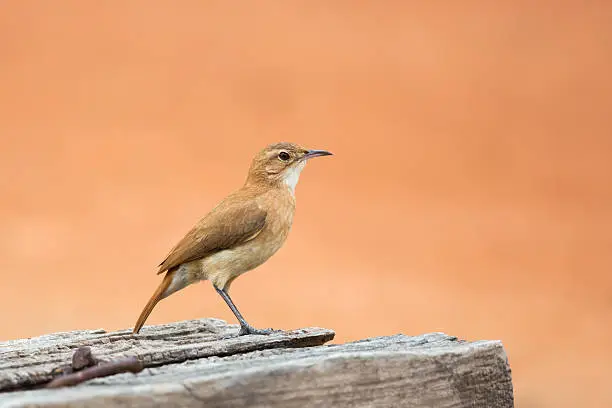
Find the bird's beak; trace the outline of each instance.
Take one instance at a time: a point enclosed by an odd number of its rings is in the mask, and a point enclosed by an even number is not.
[[[302,158],[303,160],[307,160],[311,158],[316,157],[332,155],[332,153],[324,150],[309,150]]]

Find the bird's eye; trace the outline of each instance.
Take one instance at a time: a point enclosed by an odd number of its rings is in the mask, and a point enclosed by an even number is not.
[[[279,153],[278,158],[282,161],[286,161],[290,159],[290,157],[289,153],[283,151]]]

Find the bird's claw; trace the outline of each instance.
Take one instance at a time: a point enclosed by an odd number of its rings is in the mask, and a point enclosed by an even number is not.
[[[275,330],[271,328],[263,329],[257,329],[251,326],[241,326],[241,328],[239,332],[239,336],[246,335],[268,335],[272,334],[276,332],[280,332],[280,330]]]

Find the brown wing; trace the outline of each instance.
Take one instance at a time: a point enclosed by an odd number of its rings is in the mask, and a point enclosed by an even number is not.
[[[254,202],[246,203],[241,200],[234,200],[230,199],[223,202],[197,224],[170,252],[166,258],[159,266],[158,274],[187,262],[202,258],[214,252],[246,242],[255,237],[264,227],[267,213]]]

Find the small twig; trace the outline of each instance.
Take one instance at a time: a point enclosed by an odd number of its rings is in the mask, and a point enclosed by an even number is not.
[[[54,379],[47,384],[46,388],[55,388],[75,385],[91,379],[127,372],[137,373],[143,370],[143,364],[135,357],[130,357],[123,359],[119,359],[99,364],[95,366],[87,368],[77,372],[61,376]]]

